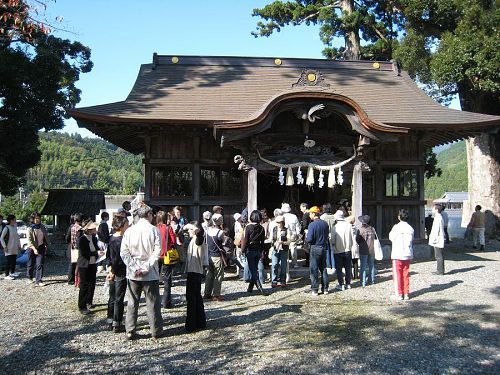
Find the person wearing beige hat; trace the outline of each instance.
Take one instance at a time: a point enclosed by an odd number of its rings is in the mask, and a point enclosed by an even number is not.
[[[272,287],[282,286],[286,286],[287,266],[289,251],[289,231],[286,227],[284,217],[280,215],[274,218],[276,224],[273,228],[273,233],[269,234],[272,236],[272,274],[271,278],[272,283]]]
[[[343,210],[338,210],[334,215],[336,220],[336,224],[330,233],[331,243],[334,249],[334,260],[338,283],[337,289],[340,290],[351,289],[352,250],[355,242],[351,224],[347,222]],[[345,271],[345,279],[342,271],[343,267]]]
[[[80,281],[80,285],[78,301],[78,307],[81,314],[86,315],[90,313],[89,307],[93,307],[93,300],[96,282],[96,278],[97,268],[96,261],[99,255],[99,250],[97,237],[96,235],[98,226],[93,221],[89,220],[83,227],[83,235],[79,238],[78,243],[79,254],[77,264]]]

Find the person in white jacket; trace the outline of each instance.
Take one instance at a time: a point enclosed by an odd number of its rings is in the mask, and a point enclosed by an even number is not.
[[[433,247],[434,249],[435,258],[437,262],[437,272],[434,272],[434,274],[443,275],[445,271],[444,264],[444,256],[443,252],[445,241],[444,221],[441,214],[442,210],[442,206],[438,204],[433,206],[434,219],[431,231],[429,235],[429,245]]]
[[[389,238],[392,243],[391,260],[392,258],[392,269],[394,285],[394,295],[390,298],[395,301],[408,300],[409,298],[409,271],[411,259],[413,258],[413,249],[412,245],[414,233],[414,229],[407,223],[409,216],[407,209],[400,209],[398,217],[399,223],[393,226],[389,234]]]
[[[290,234],[290,242],[289,247],[292,260],[292,267],[295,268],[299,267],[298,264],[298,242],[300,237],[301,227],[298,218],[295,214],[291,213],[291,206],[287,203],[283,203],[281,207],[281,211],[283,212],[283,216],[285,221],[285,225],[288,229]]]

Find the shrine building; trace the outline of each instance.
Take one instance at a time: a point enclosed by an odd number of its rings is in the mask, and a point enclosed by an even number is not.
[[[187,209],[186,217],[196,220],[214,205],[224,206],[225,223],[231,223],[233,213],[248,205],[249,209],[267,208],[270,213],[285,201],[297,210],[301,201],[315,206],[347,199],[351,202],[354,215],[368,214],[381,237],[386,239],[400,208],[408,208],[416,239],[424,239],[424,194],[425,150],[441,144],[463,139],[500,126],[500,117],[460,111],[441,106],[427,95],[395,63],[367,61],[336,61],[316,59],[234,57],[171,56],[155,54],[151,63],[142,65],[133,89],[124,101],[75,109],[68,111],[82,127],[134,154],[143,153],[145,169],[145,201],[152,205],[165,206],[182,205]]]

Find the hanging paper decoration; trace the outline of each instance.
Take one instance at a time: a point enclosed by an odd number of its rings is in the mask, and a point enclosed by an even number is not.
[[[338,176],[337,180],[339,185],[342,185],[343,183],[343,173],[340,167],[339,169]]]
[[[284,169],[280,168],[279,173],[279,178],[278,178],[280,185],[284,185],[285,181],[284,174],[283,175],[283,170]]]
[[[314,184],[314,172],[312,167],[309,167],[308,170],[306,180],[306,185],[311,186],[311,188]]]
[[[328,178],[328,186],[329,188],[333,188],[336,183],[335,178],[335,170],[334,168],[330,168]]]
[[[304,184],[304,180],[302,174],[301,169],[299,166],[298,171],[296,176],[297,180],[297,184]]]
[[[319,174],[318,184],[319,188],[322,188],[324,185],[324,177],[322,169]]]
[[[292,168],[289,167],[287,171],[286,180],[286,184],[287,186],[291,186],[294,185],[294,181]]]

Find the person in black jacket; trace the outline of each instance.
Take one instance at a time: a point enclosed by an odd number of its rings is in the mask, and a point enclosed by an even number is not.
[[[126,266],[120,255],[120,251],[123,235],[129,226],[128,218],[124,215],[118,215],[113,218],[112,227],[114,232],[109,241],[108,252],[110,263],[110,267],[107,279],[109,283],[108,318],[107,323],[111,322],[113,332],[117,333],[126,331],[123,324],[124,306],[124,299],[127,286],[126,271]]]
[[[247,291],[251,293],[255,285],[262,295],[266,295],[259,278],[258,267],[259,262],[263,255],[265,235],[265,230],[260,224],[262,217],[260,211],[255,210],[250,213],[250,223],[245,227],[244,236],[242,239],[241,244],[242,253],[246,256],[251,275],[251,279]]]
[[[97,229],[97,225],[89,220],[83,228],[83,235],[79,238],[78,243],[79,254],[77,263],[80,280],[80,285],[78,303],[79,311],[84,315],[88,315],[90,312],[89,308],[95,307],[92,303],[93,299],[96,282],[96,271],[97,273],[96,261],[99,255],[97,239],[96,235]]]

